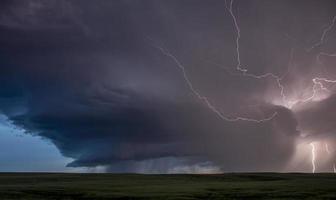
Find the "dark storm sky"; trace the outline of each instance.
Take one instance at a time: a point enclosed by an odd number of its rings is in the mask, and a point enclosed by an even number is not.
[[[235,0],[232,5],[232,11],[240,29],[239,54],[242,69],[248,69],[248,73],[237,70],[237,28],[229,11],[231,0],[152,0],[142,1],[132,0],[100,1],[42,0],[6,0],[0,2],[0,111],[15,126],[24,130],[26,134],[36,135],[54,144],[64,157],[73,158],[68,167],[92,167],[103,166],[107,171],[120,172],[175,172],[250,171],[311,171],[311,143],[316,144],[316,170],[329,171],[333,165],[336,153],[336,122],[336,96],[334,96],[336,52],[336,29],[333,25],[336,8],[336,1],[312,0],[256,0],[252,1]],[[214,109],[229,118],[238,117],[259,120],[274,117],[259,123],[254,121],[242,120],[230,122],[220,118]],[[197,94],[207,98],[213,109]],[[274,76],[259,76],[271,72]],[[317,76],[321,82],[313,82]],[[283,77],[279,82],[275,77]]]

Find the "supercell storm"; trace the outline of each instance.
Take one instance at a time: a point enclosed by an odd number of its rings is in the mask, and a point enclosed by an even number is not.
[[[24,130],[26,134],[32,134],[51,141],[65,157],[73,158],[68,167],[104,167],[106,171],[121,172],[153,172],[160,173],[197,172],[201,173],[243,171],[274,171],[335,172],[336,154],[336,97],[335,93],[336,77],[336,4],[332,1],[241,1],[237,0],[217,1],[153,1],[98,1],[94,4],[90,1],[47,1],[32,0],[28,1],[5,1],[1,3],[0,20],[0,53],[1,57],[0,78],[0,110],[13,125]]]

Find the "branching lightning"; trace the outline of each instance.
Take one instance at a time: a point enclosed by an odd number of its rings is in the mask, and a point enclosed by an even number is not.
[[[328,88],[324,86],[323,82],[330,83],[336,83],[336,80],[327,79],[327,78],[316,77],[312,79],[313,87],[312,85],[312,90],[311,94],[307,97],[303,99],[293,100],[288,100],[285,94],[285,89],[281,82],[284,76],[281,77],[272,73],[268,73],[260,75],[256,75],[249,73],[247,69],[241,67],[240,52],[240,46],[239,42],[241,37],[241,32],[235,15],[233,12],[233,0],[229,0],[231,1],[228,7],[226,0],[225,2],[226,7],[232,18],[236,32],[236,54],[237,64],[236,69],[242,73],[242,75],[258,79],[270,77],[275,80],[279,88],[283,103],[289,108],[292,108],[292,106],[299,102],[305,103],[314,100],[318,91],[321,90],[329,92]],[[324,29],[321,37],[319,42],[314,44],[308,51],[310,51],[322,45],[325,41],[327,35],[332,29],[336,22],[336,16],[334,16],[331,22],[328,27]],[[312,150],[312,172],[315,173],[316,166],[315,165],[315,147],[314,143],[310,143]],[[332,54],[327,53],[323,52],[319,52],[317,56],[317,60],[320,61],[320,56],[336,57],[336,53]],[[336,167],[334,162],[333,167],[334,172],[336,172]],[[293,56],[293,50],[291,53],[291,60]],[[328,148],[328,152],[330,152]]]
[[[285,76],[289,73],[289,68],[284,75],[280,76],[270,72],[263,74],[258,75],[249,72],[247,68],[242,66],[240,51],[241,30],[239,26],[237,18],[233,11],[233,6],[234,0],[229,0],[229,3],[225,0],[225,5],[227,10],[231,16],[236,34],[235,39],[236,64],[235,69],[238,73],[231,73],[230,69],[225,68],[231,75],[238,75],[256,79],[263,79],[270,78],[274,80],[279,90],[283,103],[286,107],[290,109],[296,104],[300,102],[303,103],[309,102],[315,100],[319,91],[330,92],[328,88],[323,83],[336,83],[336,80],[334,80],[322,77],[315,77],[311,79],[312,85],[309,94],[300,99],[292,100],[287,97],[285,93],[285,87],[282,83]],[[202,95],[194,86],[191,80],[188,76],[186,69],[176,56],[166,49],[156,44],[154,46],[161,51],[161,53],[170,58],[171,58],[181,71],[184,79],[192,93],[200,100],[205,103],[206,106],[219,117],[224,120],[229,122],[244,121],[256,122],[259,123],[271,120],[278,114],[275,112],[269,117],[262,119],[257,119],[241,117],[237,117],[233,118],[226,116],[216,108],[216,106],[212,104],[208,97]],[[336,16],[333,16],[331,23],[323,30],[319,41],[311,46],[307,51],[307,53],[323,45],[329,32],[331,31],[334,26],[336,22]],[[314,142],[310,142],[311,150],[311,155],[312,173],[315,173],[316,169],[316,148]],[[320,56],[336,57],[336,53],[317,52],[317,62],[321,63]],[[290,67],[293,56],[293,47],[291,50],[289,66]],[[326,142],[326,150],[328,154],[330,154],[330,150]],[[336,173],[336,167],[334,162],[333,167],[334,172]]]
[[[336,83],[336,80],[332,80],[324,78],[316,77],[312,79],[313,84],[312,89],[312,91],[310,95],[305,98],[296,100],[288,100],[287,103],[288,107],[290,108],[297,103],[301,102],[304,103],[308,102],[312,100],[316,97],[317,92],[321,90],[326,92],[330,92],[328,88],[326,88],[323,84],[323,82],[330,83]],[[287,97],[283,96],[283,100],[284,99]],[[283,90],[283,87],[280,89]]]
[[[259,123],[263,122],[268,121],[274,118],[277,114],[276,112],[274,113],[269,117],[262,119],[257,119],[242,117],[237,117],[231,118],[224,115],[213,105],[207,97],[202,95],[196,90],[187,74],[185,67],[182,64],[177,58],[166,49],[163,48],[157,45],[154,46],[159,49],[164,55],[172,59],[182,72],[184,79],[186,82],[189,88],[195,96],[206,104],[209,109],[222,119],[231,122],[242,121],[246,121]]]
[[[314,99],[315,96],[317,91],[318,90],[316,86],[320,87],[319,88],[319,89],[329,92],[329,91],[323,84],[323,82],[330,83],[336,83],[336,80],[332,80],[325,78],[316,77],[312,79],[313,83],[313,91],[311,96],[303,100],[303,102],[306,102],[310,100]],[[319,42],[315,43],[313,46],[308,49],[308,52],[311,51],[316,48],[319,47],[324,44],[326,38],[328,33],[331,31],[334,26],[336,22],[336,16],[334,16],[330,23],[322,32]],[[332,54],[324,52],[319,52],[316,57],[318,63],[322,63],[320,59],[321,56],[325,56],[334,57],[336,56],[336,52],[335,54]]]
[[[311,96],[303,100],[303,102],[306,102],[311,100],[314,99],[318,89],[323,90],[327,92],[329,92],[328,88],[326,88],[323,84],[323,82],[328,83],[336,83],[336,80],[333,80],[325,78],[316,77],[312,79],[313,83],[313,91]],[[336,22],[336,16],[334,16],[331,22],[328,27],[326,27],[323,31],[320,39],[319,42],[315,43],[308,51],[312,51],[314,49],[321,46],[325,41],[327,35],[331,30],[335,24]],[[321,64],[322,63],[320,59],[321,57],[322,56],[335,57],[336,53],[333,53],[319,52],[316,57],[317,62]],[[315,148],[313,143],[311,143],[312,147],[312,156],[313,174],[315,171]],[[329,148],[328,143],[325,143],[325,149],[328,155],[332,154]],[[334,162],[333,165],[333,172],[336,173],[336,167]]]
[[[253,74],[248,72],[248,69],[244,68],[241,68],[240,49],[240,43],[241,33],[240,28],[238,24],[237,18],[234,13],[233,10],[233,4],[234,0],[230,0],[230,2],[229,6],[226,6],[226,7],[232,18],[236,32],[236,40],[235,38],[236,44],[236,60],[237,62],[236,69],[241,72],[243,76],[245,76],[257,79],[262,79],[267,78],[269,77],[274,79],[280,90],[280,92],[283,102],[289,107],[294,104],[292,102],[288,101],[284,91],[285,89],[281,82],[287,73],[286,72],[283,76],[279,76],[269,72],[264,74],[258,75]],[[290,62],[293,58],[293,49],[292,47],[290,57]]]
[[[266,78],[270,77],[274,79],[277,84],[280,91],[281,96],[284,103],[289,109],[294,105],[299,102],[303,102],[304,103],[310,101],[314,99],[318,90],[322,90],[329,91],[323,84],[322,82],[336,83],[336,80],[332,80],[324,78],[316,77],[312,79],[313,86],[312,87],[312,93],[307,97],[302,99],[294,100],[288,100],[285,94],[285,89],[281,82],[285,75],[281,77],[272,73],[268,73],[260,75],[250,74],[246,68],[241,68],[240,51],[240,46],[239,42],[241,37],[241,32],[235,15],[233,12],[233,4],[234,0],[230,0],[230,4],[226,7],[232,18],[236,32],[236,52],[237,64],[236,69],[241,72],[245,76],[254,78],[259,79]],[[332,29],[336,21],[336,15],[330,24],[323,32],[319,42],[313,45],[311,48],[312,49],[318,46],[322,45],[328,32]],[[321,55],[336,56],[336,54],[319,53]],[[293,56],[293,48],[291,51],[291,60]]]
[[[335,24],[336,20],[336,16],[334,16],[331,22],[328,27],[327,27],[323,30],[322,35],[319,41],[320,42],[315,43],[313,46],[308,49],[308,51],[311,51],[316,48],[321,46],[324,42],[327,35],[329,31],[331,31],[333,27]]]
[[[235,45],[236,43],[236,62],[237,60],[236,70],[240,72],[244,76],[257,79],[271,78],[274,79],[279,88],[282,99],[285,105],[290,108],[295,104],[299,102],[306,102],[312,100],[315,96],[319,86],[320,89],[327,90],[327,88],[323,86],[322,81],[332,83],[336,83],[336,81],[323,78],[313,78],[313,90],[312,94],[304,99],[294,101],[288,100],[285,94],[285,88],[281,82],[284,76],[279,76],[269,72],[264,74],[259,75],[253,74],[248,72],[248,69],[242,68],[240,52],[240,44],[241,32],[240,28],[238,24],[238,20],[233,11],[233,4],[234,0],[230,0],[229,6],[226,1],[226,7],[232,18],[236,32]],[[155,47],[161,51],[164,55],[172,59],[182,72],[184,78],[189,88],[195,96],[206,104],[208,108],[214,112],[219,117],[224,120],[233,122],[238,121],[244,121],[259,122],[257,123],[268,121],[274,118],[278,114],[275,112],[269,117],[262,119],[255,119],[251,118],[239,117],[232,118],[226,116],[222,113],[212,104],[208,98],[199,93],[188,76],[185,68],[175,55],[174,55],[165,48],[161,47],[156,44]],[[335,23],[336,17],[335,17],[332,24],[324,31],[321,40],[323,44],[325,36]],[[293,56],[293,48],[291,51],[291,60]]]
[[[312,94],[308,97],[305,99],[299,101],[304,102],[306,102],[314,99],[318,90],[323,90],[327,92],[329,92],[328,88],[326,88],[323,84],[323,82],[330,83],[336,83],[336,80],[333,80],[325,78],[316,77],[312,79],[313,85]],[[336,20],[336,16],[334,16],[331,22],[328,27],[326,27],[323,31],[320,39],[319,42],[315,43],[309,50],[308,48],[308,52],[311,51],[316,48],[321,46],[325,41],[326,37],[328,33],[333,27],[335,24]],[[320,59],[321,56],[328,56],[332,57],[336,56],[336,54],[331,54],[323,52],[319,52],[316,57],[316,59],[318,63],[322,63]],[[315,147],[313,143],[311,143],[312,149],[312,162],[313,174],[315,171]],[[331,152],[327,143],[325,143],[325,148],[327,153],[330,155]],[[333,164],[333,170],[335,174],[336,172],[336,167],[334,162]]]

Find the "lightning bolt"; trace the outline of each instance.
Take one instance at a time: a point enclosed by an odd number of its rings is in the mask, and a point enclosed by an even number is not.
[[[328,155],[332,154],[331,153],[330,149],[329,148],[328,143],[325,143],[325,149]],[[333,172],[336,173],[336,167],[334,162],[333,165]]]
[[[294,100],[289,100],[285,94],[285,88],[280,81],[284,78],[286,74],[281,77],[272,73],[269,73],[258,75],[253,74],[248,72],[248,69],[241,67],[240,50],[240,43],[241,33],[240,28],[238,24],[237,18],[233,11],[233,4],[234,0],[230,0],[229,7],[226,1],[226,7],[232,18],[233,22],[236,32],[236,56],[237,62],[236,69],[242,73],[245,76],[258,79],[261,79],[270,77],[274,79],[280,91],[280,94],[284,103],[288,108],[292,108],[292,106],[299,102],[303,102],[304,103],[312,100],[315,98],[318,91],[321,90],[329,91],[323,84],[322,82],[336,83],[336,80],[332,80],[324,78],[316,77],[312,79],[313,86],[312,87],[312,94],[307,97],[302,99]],[[319,42],[313,45],[310,49],[312,49],[323,44],[325,40],[325,38],[328,33],[333,27],[336,21],[336,16],[334,16],[332,21],[330,24],[323,32]],[[336,52],[335,54],[328,54],[323,52],[318,54],[320,55],[336,56]],[[290,61],[293,56],[293,48],[291,51],[291,56]]]
[[[316,78],[312,79],[313,85],[312,94],[304,99],[294,100],[288,100],[285,94],[285,88],[281,82],[287,73],[283,76],[279,76],[269,72],[264,74],[259,75],[253,74],[248,72],[248,69],[242,68],[240,52],[240,45],[241,31],[238,22],[237,18],[233,11],[233,4],[234,0],[230,0],[229,6],[226,0],[225,3],[226,7],[232,18],[235,30],[236,30],[235,47],[236,45],[236,63],[237,61],[236,70],[238,71],[244,76],[257,79],[261,79],[270,78],[274,79],[280,91],[280,94],[285,105],[290,108],[295,104],[299,102],[307,102],[315,98],[316,94],[319,89],[326,90],[327,92],[327,88],[322,84],[322,81],[332,83],[336,83],[336,81],[323,78]],[[208,97],[202,95],[194,86],[191,80],[187,74],[186,69],[183,65],[177,58],[177,57],[170,52],[166,49],[161,47],[156,44],[155,47],[161,51],[164,55],[172,59],[175,63],[180,69],[187,84],[189,88],[195,96],[206,104],[209,109],[213,112],[219,117],[224,120],[232,122],[239,121],[245,121],[256,122],[258,123],[268,121],[274,118],[278,114],[275,112],[269,117],[262,119],[257,119],[241,117],[237,117],[233,118],[226,116],[217,109],[215,105],[212,104]],[[334,17],[332,23],[323,33],[321,39],[321,44],[323,43],[326,35],[331,29],[335,23],[336,17]],[[291,60],[293,56],[293,49],[291,49]],[[317,46],[320,44],[316,44],[313,46]]]
[[[242,75],[258,79],[270,77],[274,79],[278,86],[282,100],[287,107],[291,109],[293,105],[299,102],[305,103],[314,99],[318,91],[321,90],[328,92],[330,91],[323,84],[323,82],[330,83],[336,83],[336,80],[331,80],[326,78],[316,77],[312,79],[312,90],[311,94],[307,97],[302,99],[294,100],[288,100],[285,94],[285,88],[281,82],[285,75],[281,77],[272,73],[268,73],[260,75],[250,74],[246,68],[242,68],[241,64],[240,55],[240,46],[239,42],[241,37],[241,32],[238,24],[237,19],[233,11],[233,4],[234,0],[230,0],[229,6],[227,6],[227,2],[225,1],[226,7],[232,18],[233,22],[236,32],[236,40],[235,38],[236,46],[236,57],[237,61],[236,70],[242,73]],[[325,41],[327,35],[331,29],[332,29],[336,22],[336,16],[334,16],[331,22],[328,27],[323,30],[322,35],[319,42],[315,43],[308,51],[310,51],[322,45]],[[315,147],[314,143],[310,143],[312,156],[312,172],[315,173],[316,166],[315,165]],[[323,56],[336,57],[336,53],[332,54],[327,53],[323,52],[319,52],[317,56],[317,60],[320,61],[320,57]],[[333,167],[334,172],[336,172],[336,167],[334,162]],[[293,55],[293,50],[291,53],[291,58]]]
[[[259,75],[255,74],[249,72],[247,68],[243,67],[242,66],[240,51],[241,30],[239,26],[237,18],[233,11],[233,6],[234,0],[230,0],[229,3],[225,0],[225,5],[233,21],[234,28],[236,33],[235,39],[236,65],[235,70],[237,70],[239,74],[231,73],[230,69],[224,68],[232,75],[240,75],[256,79],[263,79],[270,78],[274,80],[279,90],[282,100],[286,107],[290,109],[296,104],[300,102],[305,103],[314,100],[316,96],[317,92],[321,90],[326,92],[330,92],[326,86],[322,83],[336,83],[336,80],[333,80],[322,77],[316,77],[312,78],[312,87],[311,91],[309,95],[303,98],[295,100],[289,100],[285,93],[285,86],[282,84],[283,78],[289,73],[289,69],[285,74],[281,76],[274,74],[270,72],[263,74]],[[213,112],[219,117],[224,120],[232,122],[241,121],[246,121],[255,122],[259,123],[271,120],[277,115],[276,111],[273,115],[264,119],[254,119],[242,117],[236,117],[234,118],[228,117],[221,113],[211,102],[208,97],[202,95],[193,85],[191,80],[187,74],[186,69],[178,59],[171,53],[167,50],[157,45],[154,46],[161,51],[164,55],[172,59],[175,63],[180,69],[187,84],[189,88],[196,97],[205,103],[209,109]],[[336,22],[336,16],[334,16],[332,20],[328,26],[323,30],[320,40],[308,49],[305,49],[309,52],[313,50],[318,47],[322,46],[325,42],[327,36],[334,26]],[[315,144],[310,142],[312,159],[311,160],[312,166],[312,173],[315,173],[316,167],[315,163],[316,159]],[[323,56],[336,57],[336,53],[319,52],[316,57],[317,61],[321,63],[320,57]],[[291,49],[290,61],[293,59],[293,49]],[[336,167],[334,162],[333,167],[334,172],[336,173]],[[289,68],[291,61],[289,63]]]
[[[286,107],[291,107],[293,104],[293,102],[287,100],[287,98],[285,94],[285,89],[281,82],[283,78],[288,74],[286,73],[282,76],[276,75],[272,73],[267,73],[259,75],[253,74],[248,72],[248,69],[244,68],[241,67],[240,50],[240,44],[241,32],[240,28],[238,24],[238,20],[233,11],[233,4],[234,0],[230,0],[230,3],[228,7],[226,2],[226,8],[230,14],[231,18],[232,18],[233,22],[236,32],[235,45],[236,43],[236,63],[237,61],[236,70],[237,70],[242,73],[243,76],[245,76],[257,79],[262,79],[267,78],[269,77],[274,79],[277,85],[280,90],[280,94],[282,98],[282,101],[288,106]],[[289,66],[293,57],[293,47],[291,50],[290,57],[290,59]]]
[[[308,97],[301,99],[296,100],[288,101],[289,108],[290,108],[297,103],[301,102],[305,103],[310,101],[314,99],[315,98],[318,91],[323,90],[323,91],[330,92],[329,89],[324,86],[322,82],[332,83],[336,83],[336,80],[332,80],[324,78],[316,77],[312,79],[313,85],[311,94]]]
[[[311,97],[307,99],[307,101],[312,99],[314,98],[317,91],[315,86],[318,85],[322,91],[323,90],[329,92],[329,90],[324,86],[322,82],[332,83],[336,83],[336,80],[331,80],[326,78],[322,78],[316,77],[312,79],[314,85],[313,86],[313,93]],[[320,39],[319,42],[315,43],[308,51],[310,51],[324,44],[326,38],[328,33],[331,31],[334,26],[336,22],[336,16],[334,16],[329,25],[323,31]],[[336,57],[336,53],[333,53],[319,52],[316,57],[317,63],[322,63],[320,58],[322,57],[320,56]]]
[[[336,22],[336,16],[334,16],[329,25],[323,31],[320,39],[319,42],[315,43],[308,51],[310,51],[322,45],[325,41],[327,34],[331,31],[334,26]],[[311,98],[314,98],[316,91],[314,88],[316,85],[319,85],[320,89],[327,91],[329,91],[323,84],[322,82],[332,83],[336,83],[336,80],[332,80],[325,78],[321,78],[317,77],[312,80],[314,84],[313,89],[313,94]],[[323,56],[336,57],[336,53],[333,53],[319,52],[316,57],[318,63],[322,63],[320,59],[322,55]]]
[[[327,153],[330,154],[331,153],[329,148],[328,143],[325,143],[325,148]]]
[[[336,16],[334,16],[330,24],[323,30],[322,35],[319,41],[319,42],[316,43],[311,47],[307,50],[309,52],[316,48],[321,46],[324,42],[327,35],[329,31],[331,31],[333,27],[335,24],[336,20]]]
[[[312,173],[315,173],[316,168],[315,165],[315,158],[316,160],[315,155],[315,147],[314,143],[310,143],[311,148],[311,152],[312,158],[311,156],[312,169]]]
[[[318,90],[323,90],[327,92],[329,92],[328,88],[326,88],[323,84],[323,82],[330,83],[336,83],[336,80],[333,80],[325,78],[316,77],[312,79],[313,84],[312,93],[310,96],[305,99],[298,101],[305,102],[306,102],[314,99]],[[336,16],[334,16],[330,24],[323,31],[320,39],[319,42],[315,43],[312,47],[308,49],[308,53],[309,52],[316,48],[321,46],[325,41],[327,35],[331,30],[335,24],[336,20]],[[336,53],[332,54],[324,52],[319,52],[316,57],[317,62],[321,64],[322,63],[320,59],[321,55],[322,56],[336,57]],[[312,171],[314,174],[315,170],[315,147],[313,143],[310,143],[310,144],[312,148]],[[330,155],[331,152],[327,143],[325,143],[325,148],[327,153]],[[336,167],[334,162],[333,164],[333,170],[335,174],[336,172]],[[298,102],[294,102],[294,104],[296,103]]]
[[[236,62],[237,60],[236,70],[240,72],[244,76],[257,79],[273,78],[278,86],[282,100],[287,107],[291,108],[295,104],[299,102],[306,102],[314,99],[318,90],[318,87],[323,90],[328,90],[322,83],[322,81],[332,83],[336,83],[336,81],[323,78],[313,78],[313,90],[311,95],[304,99],[294,101],[288,100],[285,94],[285,88],[280,81],[286,76],[279,76],[272,73],[267,73],[259,75],[253,74],[248,72],[248,69],[242,67],[241,63],[240,48],[240,44],[241,32],[240,28],[238,24],[238,20],[233,11],[233,4],[234,0],[230,0],[229,6],[225,0],[226,7],[232,18],[233,22],[236,32],[235,45],[236,43]],[[180,69],[187,84],[189,88],[195,96],[206,104],[209,109],[213,112],[219,117],[224,120],[232,122],[239,121],[245,121],[256,122],[258,123],[268,121],[274,118],[278,114],[275,112],[269,117],[262,119],[257,119],[241,117],[237,117],[233,118],[226,116],[217,109],[215,105],[212,104],[208,97],[202,95],[194,86],[191,80],[188,76],[185,68],[175,55],[174,55],[166,49],[161,47],[156,44],[155,47],[161,51],[164,55],[172,59],[175,63]],[[321,45],[322,44],[326,35],[331,29],[335,23],[336,17],[334,17],[332,23],[323,33],[321,39]],[[291,60],[293,55],[293,48],[291,51]],[[318,46],[320,44],[316,44],[313,46]]]
[[[322,64],[321,57],[322,56],[332,57],[336,57],[336,53],[331,53],[323,52],[319,52],[316,58],[317,62],[317,63]]]
[[[318,43],[314,44],[311,48],[307,50],[308,52],[315,48],[320,46],[325,43],[325,41],[327,34],[331,31],[334,26],[336,22],[336,16],[334,16],[329,25],[324,29],[320,39]],[[327,57],[336,57],[336,52],[332,53],[330,53],[321,51],[317,54],[316,59],[316,63],[320,64],[324,64],[323,63],[321,60],[321,58],[322,56]]]
[[[227,7],[228,10],[233,20],[235,29],[236,31],[236,37],[235,41],[236,45],[236,56],[237,62],[236,69],[244,74],[247,73],[248,70],[243,68],[241,68],[240,51],[240,42],[241,34],[240,28],[238,24],[237,19],[234,13],[233,12],[232,7],[233,9],[233,0],[231,0],[230,3],[229,7]]]
[[[204,96],[197,91],[194,86],[191,80],[188,76],[186,70],[186,69],[182,63],[178,60],[176,56],[175,56],[166,49],[163,48],[157,45],[154,46],[161,51],[164,55],[172,59],[175,63],[180,69],[187,84],[189,88],[195,96],[206,104],[209,109],[213,112],[220,118],[226,121],[233,122],[242,121],[246,121],[259,123],[271,120],[272,119],[277,115],[277,111],[270,116],[266,118],[261,119],[257,119],[242,117],[233,117],[235,118],[228,117],[223,114],[212,104],[208,98],[209,97]]]

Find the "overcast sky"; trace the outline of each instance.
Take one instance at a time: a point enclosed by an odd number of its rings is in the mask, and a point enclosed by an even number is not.
[[[253,0],[249,1],[239,0],[118,0],[114,1],[64,0],[3,0],[0,6],[0,171],[77,171],[167,173],[207,173],[253,171],[270,171],[333,172],[336,160],[336,67],[336,2],[332,0]]]

